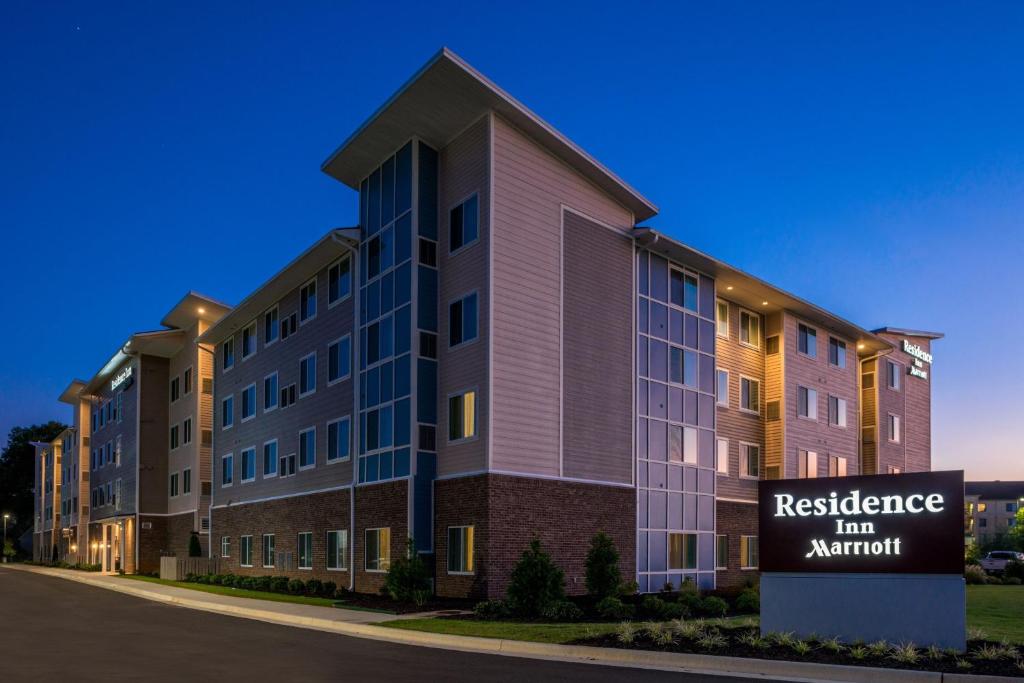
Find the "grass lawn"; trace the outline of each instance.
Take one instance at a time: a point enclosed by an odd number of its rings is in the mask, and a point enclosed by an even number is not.
[[[616,624],[602,623],[547,624],[428,618],[390,621],[379,625],[386,627],[456,635],[487,637],[549,643],[565,643],[590,635],[602,635],[614,631]],[[1013,642],[1024,643],[1024,586],[967,585],[967,627],[981,629],[989,640],[1007,639]],[[757,616],[732,618],[721,620],[722,625],[757,623]]]
[[[241,589],[222,586],[165,580],[153,577],[134,575],[123,575],[119,578],[159,584],[221,595],[270,601],[292,603],[328,607],[333,607],[336,600],[317,597],[297,596],[293,595]]]

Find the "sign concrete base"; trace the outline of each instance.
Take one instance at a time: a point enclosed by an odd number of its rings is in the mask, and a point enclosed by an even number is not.
[[[761,573],[761,632],[792,632],[801,638],[814,634],[824,637],[837,637],[846,642],[860,640],[867,643],[883,639],[892,643],[913,643],[919,646],[935,645],[963,651],[966,646],[966,595],[964,578],[960,575],[931,574]]]

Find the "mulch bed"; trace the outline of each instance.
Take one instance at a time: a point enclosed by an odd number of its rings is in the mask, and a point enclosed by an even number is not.
[[[406,614],[422,612],[452,612],[454,616],[461,614],[465,611],[471,610],[476,602],[469,600],[464,600],[440,598],[435,597],[422,605],[396,602],[388,596],[380,594],[356,593],[348,593],[336,603],[340,608],[350,607],[375,610],[396,614]]]
[[[709,649],[700,647],[696,641],[678,638],[670,645],[659,645],[645,635],[638,634],[634,642],[628,645],[622,643],[615,633],[579,639],[572,644],[621,649],[634,649],[678,653],[686,653],[842,665],[876,667],[950,673],[995,675],[1024,677],[1024,671],[1017,663],[1024,654],[1021,648],[1017,647],[1018,659],[1004,658],[994,660],[977,658],[974,653],[981,647],[987,645],[999,647],[1000,643],[989,641],[973,640],[968,643],[968,652],[957,657],[946,653],[939,659],[929,658],[925,649],[920,649],[920,659],[914,664],[894,660],[891,656],[869,654],[861,660],[850,656],[847,651],[837,653],[823,649],[820,643],[815,643],[813,649],[805,654],[798,654],[790,646],[774,645],[763,649],[749,646],[739,641],[742,635],[759,632],[756,627],[738,627],[719,631],[726,639],[727,645]],[[956,658],[971,663],[969,668],[958,667]]]

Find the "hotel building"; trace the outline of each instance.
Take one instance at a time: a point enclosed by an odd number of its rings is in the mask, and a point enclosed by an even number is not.
[[[1017,523],[1017,513],[1024,505],[1024,481],[1002,481],[965,482],[965,543],[976,543],[980,545],[995,541],[1011,531]]]
[[[357,225],[331,231],[213,326],[200,340],[216,347],[212,540],[231,572],[322,578],[359,591],[376,591],[391,559],[405,552],[408,538],[429,561],[439,596],[500,596],[517,557],[536,535],[565,571],[569,592],[582,592],[587,541],[599,530],[613,535],[625,570],[647,592],[689,577],[705,588],[739,586],[757,575],[756,480],[930,469],[930,342],[942,335],[886,328],[872,332],[641,225],[657,211],[647,199],[446,49],[411,79],[322,164],[324,172],[360,194]]]

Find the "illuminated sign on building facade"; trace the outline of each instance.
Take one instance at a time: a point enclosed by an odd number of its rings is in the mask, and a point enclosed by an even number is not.
[[[133,376],[133,366],[129,365],[114,377],[111,381],[111,391],[115,390],[127,381]]]
[[[928,379],[928,371],[925,369],[924,364],[932,364],[933,355],[925,351],[919,346],[911,343],[905,339],[901,342],[903,351],[914,358],[913,364],[908,367],[908,374],[917,377],[924,379]]]

